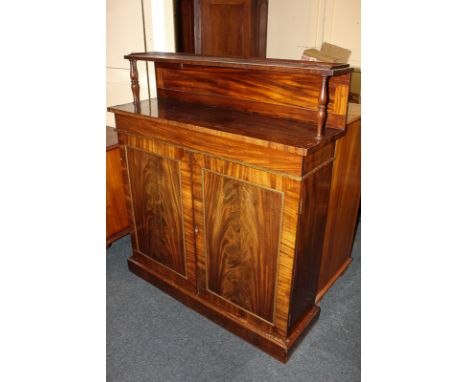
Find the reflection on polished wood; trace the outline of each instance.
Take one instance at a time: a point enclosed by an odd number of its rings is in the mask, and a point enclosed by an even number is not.
[[[143,117],[149,117],[152,123],[156,117],[158,122],[162,122],[166,126],[180,127],[187,130],[187,134],[194,132],[201,132],[214,137],[219,137],[263,146],[294,153],[305,155],[325,146],[345,133],[341,130],[331,128],[326,130],[323,140],[319,140],[315,138],[316,126],[313,121],[307,122],[302,122],[270,117],[234,110],[197,105],[191,103],[171,100],[154,99],[142,101],[140,111],[135,112],[133,104],[120,105],[108,108],[118,116]]]
[[[323,252],[323,258],[321,264],[317,300],[319,301],[351,262],[351,255],[357,224],[357,220],[360,206],[361,188],[361,121],[360,117],[361,105],[350,103],[346,135],[337,141],[336,145],[334,166],[328,215]]]
[[[273,314],[276,270],[279,246],[279,239],[282,203],[282,194],[214,173],[205,171],[203,186],[204,190],[206,245],[206,256],[208,264],[208,289],[268,321],[273,322]]]
[[[107,127],[106,130],[106,244],[108,248],[112,242],[127,234],[129,229],[123,184],[117,134],[111,127]]]
[[[349,82],[349,65],[317,64],[280,60],[245,60],[169,54],[129,54],[129,59],[155,61],[159,99],[113,107],[122,155],[129,160],[122,163],[132,237],[133,254],[128,260],[130,270],[202,314],[284,362],[321,311],[315,302],[349,262],[349,244],[353,238],[358,197],[359,137],[356,127],[360,122],[359,112],[351,107],[347,126]],[[326,112],[322,117],[323,136],[317,137],[320,104]],[[319,96],[325,85],[329,97]],[[324,86],[323,75],[330,77]]]
[[[160,157],[135,149],[127,148],[128,168],[136,227],[136,234],[139,251],[183,275],[185,274],[181,195],[178,165],[176,161]]]

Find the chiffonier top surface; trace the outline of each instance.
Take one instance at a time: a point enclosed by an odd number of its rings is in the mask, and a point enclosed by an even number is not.
[[[353,71],[348,64],[319,62],[265,58],[247,58],[227,57],[205,56],[187,53],[145,52],[140,53],[131,53],[123,58],[128,59],[147,61],[152,61],[158,63],[164,63],[211,66],[228,68],[261,70],[297,73],[303,73],[327,75],[337,75]]]
[[[172,125],[175,127],[179,126],[217,136],[223,136],[227,138],[274,148],[305,156],[314,151],[341,137],[345,132],[337,129],[327,129],[322,139],[316,139],[314,131],[314,126],[309,123],[259,115],[230,109],[211,107],[178,101],[153,98],[154,99],[141,101],[138,107],[131,103],[110,107],[108,110],[118,115],[127,115],[145,118]],[[350,104],[348,120],[350,122],[360,118],[360,105]],[[158,128],[156,123],[154,127],[156,133]]]

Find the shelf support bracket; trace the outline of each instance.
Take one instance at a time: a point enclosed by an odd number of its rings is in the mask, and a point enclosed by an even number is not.
[[[132,59],[130,61],[130,68],[131,88],[133,96],[133,103],[136,105],[140,103],[140,89],[138,75],[137,61]]]
[[[322,84],[320,94],[318,99],[319,107],[317,118],[317,129],[316,138],[319,139],[323,138],[327,116],[327,107],[329,99],[329,93],[328,84],[330,76],[322,76]]]

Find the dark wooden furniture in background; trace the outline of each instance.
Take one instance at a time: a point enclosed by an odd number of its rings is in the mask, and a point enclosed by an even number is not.
[[[106,246],[109,247],[112,242],[125,235],[129,232],[126,204],[120,160],[120,152],[118,143],[117,134],[109,125],[106,129]]]
[[[350,200],[356,196],[348,189],[347,183],[356,181],[356,172],[348,173],[348,159],[357,147],[347,125],[350,67],[345,64],[331,64],[269,59],[235,59],[164,53],[137,53],[126,56],[134,69],[136,60],[154,61],[159,99],[140,101],[137,83],[138,75],[132,68],[133,103],[108,108],[115,115],[121,153],[132,239],[133,254],[128,261],[130,270],[217,323],[285,363],[303,333],[320,314],[315,300],[330,284],[349,258],[348,245],[338,245],[336,235],[345,234],[352,241],[349,217],[354,214],[354,205],[342,213],[342,193]],[[357,163],[353,156],[351,168],[355,171]],[[339,152],[335,164],[335,147]]]
[[[217,56],[262,57],[266,57],[266,44],[268,9],[268,0],[175,0],[174,5],[174,11],[176,38],[176,52],[192,53]]]

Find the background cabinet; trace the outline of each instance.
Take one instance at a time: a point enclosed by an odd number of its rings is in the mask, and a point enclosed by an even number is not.
[[[119,148],[117,144],[117,135],[110,126],[106,130],[106,216],[106,245],[109,246],[115,240],[125,235],[129,232],[125,196],[121,168]]]
[[[176,51],[181,52],[220,56],[266,57],[266,44],[268,9],[268,0],[179,0],[174,2],[176,31]]]

